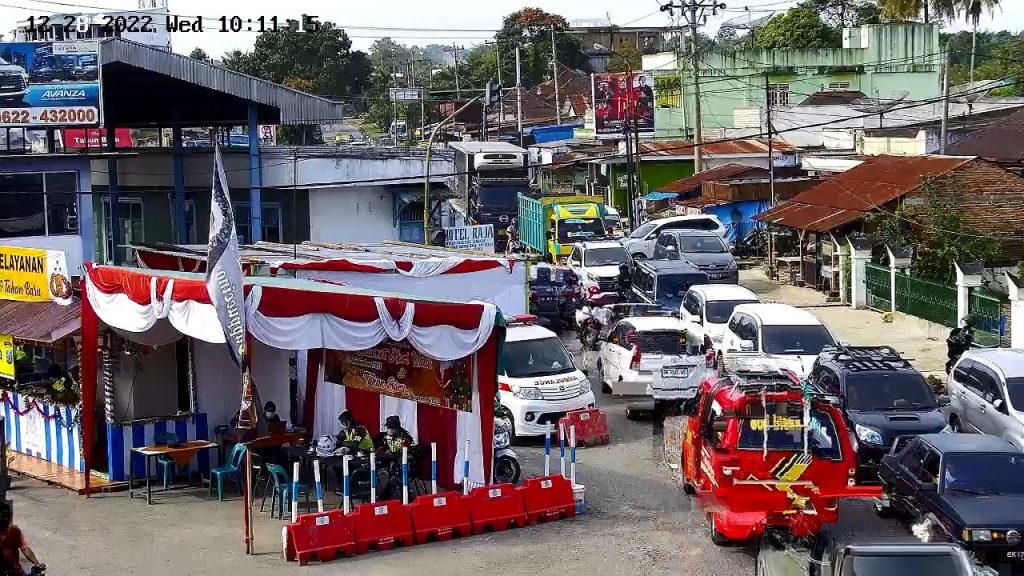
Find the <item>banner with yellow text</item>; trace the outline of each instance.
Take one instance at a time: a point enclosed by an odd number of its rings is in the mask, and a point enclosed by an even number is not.
[[[15,345],[12,335],[0,334],[0,378],[15,379]]]
[[[71,304],[73,296],[73,286],[68,272],[65,253],[60,251],[7,246],[0,246],[0,299],[30,302],[53,301],[63,305]]]

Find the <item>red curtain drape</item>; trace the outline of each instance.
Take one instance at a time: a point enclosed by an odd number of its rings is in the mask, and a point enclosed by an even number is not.
[[[90,491],[94,435],[96,423],[95,418],[95,409],[97,392],[98,318],[91,306],[86,291],[86,283],[84,278],[81,282],[81,350],[80,373],[82,429],[81,433],[83,458],[85,466],[85,492],[88,497]]]
[[[417,407],[417,431],[419,444],[424,447],[418,470],[420,479],[430,479],[430,452],[429,446],[431,442],[436,442],[438,447],[437,457],[438,461],[438,486],[452,490],[455,486],[453,474],[453,463],[457,456],[457,411],[420,403]]]
[[[324,356],[324,349],[307,350],[306,382],[302,416],[303,427],[311,433],[314,429],[319,372]]]
[[[477,364],[479,372],[477,379],[480,398],[482,435],[485,478],[490,484],[493,456],[493,435],[494,403],[497,390],[497,375],[499,340],[503,329],[496,327],[488,341],[477,353]]]

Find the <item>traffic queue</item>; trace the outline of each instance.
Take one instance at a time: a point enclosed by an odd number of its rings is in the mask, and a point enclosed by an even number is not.
[[[713,544],[758,543],[757,574],[857,574],[996,574],[995,568],[1024,569],[1024,411],[1024,352],[1012,349],[970,350],[971,317],[950,335],[946,386],[933,386],[896,350],[887,346],[852,346],[841,340],[810,310],[764,301],[738,283],[738,266],[724,237],[724,228],[713,215],[697,215],[651,220],[620,239],[576,242],[563,266],[539,276],[565,278],[557,309],[558,325],[574,324],[582,347],[581,371],[595,378],[601,393],[652,400],[656,420],[674,412],[685,417],[685,433],[680,450],[683,487],[704,513]],[[914,541],[848,543],[829,527],[838,521],[844,498],[869,500],[881,517],[900,517]],[[594,407],[594,395],[570,358],[551,361],[552,383],[538,386],[535,399],[553,402],[550,407],[532,406],[523,416],[522,431],[538,431],[526,418],[552,420],[564,407],[552,392],[551,384],[573,389],[583,407]],[[531,299],[531,310],[551,314],[539,286]]]

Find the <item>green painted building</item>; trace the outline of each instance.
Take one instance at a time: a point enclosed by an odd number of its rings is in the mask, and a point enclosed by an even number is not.
[[[766,106],[766,94],[770,94],[771,105],[778,108],[798,105],[812,95],[824,91],[858,91],[869,97],[885,99],[925,100],[941,96],[941,72],[944,55],[939,45],[939,26],[909,22],[862,26],[843,30],[843,48],[803,50],[768,50],[714,51],[702,55],[700,67],[701,84],[702,124],[705,133],[712,134],[735,128],[753,128],[762,125],[760,110]],[[688,57],[666,52],[643,57],[644,70],[655,73],[657,89],[657,106],[655,119],[658,138],[690,137],[693,131],[693,82]]]

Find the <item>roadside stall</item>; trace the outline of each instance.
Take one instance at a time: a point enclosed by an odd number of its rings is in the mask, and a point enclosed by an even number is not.
[[[292,351],[310,351],[309,372],[316,372],[303,397],[304,422],[331,435],[338,430],[327,425],[342,406],[368,427],[392,414],[399,415],[421,444],[437,443],[440,463],[438,481],[448,486],[461,482],[466,439],[469,443],[470,481],[482,485],[489,476],[499,342],[503,333],[500,314],[494,304],[450,302],[370,291],[332,283],[251,275],[245,279],[247,325],[252,341],[253,378],[263,398],[288,389],[287,355]],[[237,407],[241,388],[238,374],[228,358],[224,337],[201,274],[87,265],[82,310],[85,465],[91,466],[98,456],[91,450],[93,410],[90,400],[97,397],[98,334],[104,326],[135,346],[169,346],[180,339],[190,343],[195,414],[205,414],[208,427],[227,422],[225,406]],[[118,451],[112,441],[108,449],[112,461],[127,462],[129,446],[123,444]],[[133,440],[138,434],[147,446],[156,432],[133,425]],[[261,357],[270,358],[271,369],[261,369]]]
[[[79,347],[76,339],[80,326],[80,311],[67,270],[65,254],[60,251],[0,246],[0,399],[3,403],[4,429],[8,443],[4,458],[13,470],[50,481],[70,484],[86,470],[82,457],[81,398],[78,385]]]

